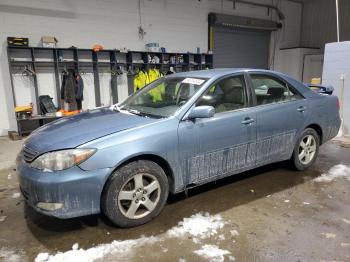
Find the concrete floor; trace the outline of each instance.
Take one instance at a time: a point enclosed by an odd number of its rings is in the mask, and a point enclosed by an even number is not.
[[[87,249],[102,243],[109,243],[115,240],[139,239],[142,235],[156,237],[156,242],[151,239],[142,245],[135,245],[131,251],[109,254],[100,261],[206,261],[210,260],[193,252],[206,244],[212,244],[231,253],[211,260],[215,261],[231,260],[242,261],[350,261],[350,181],[340,177],[329,183],[316,183],[313,179],[337,164],[341,163],[350,166],[350,149],[342,147],[333,141],[321,146],[319,158],[313,167],[303,172],[290,171],[284,163],[275,164],[213,183],[191,190],[188,199],[183,194],[170,197],[168,203],[160,216],[150,223],[136,228],[128,229],[115,228],[102,216],[92,216],[67,220],[59,220],[40,215],[25,205],[22,197],[18,197],[18,182],[13,167],[0,170],[0,261],[33,261],[39,252],[57,253],[71,250],[74,243],[79,243],[81,248]],[[226,224],[210,237],[194,243],[192,236],[176,238],[167,237],[166,232],[184,219],[201,211],[208,212],[212,215],[220,215]],[[21,143],[0,139],[0,160],[7,165],[14,160]],[[236,230],[238,234],[232,234],[232,230]]]

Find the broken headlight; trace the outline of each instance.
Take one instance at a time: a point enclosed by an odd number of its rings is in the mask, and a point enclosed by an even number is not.
[[[46,153],[40,156],[31,163],[31,167],[41,170],[50,172],[51,171],[57,171],[67,169],[76,165],[78,165],[86,160],[96,152],[96,149],[69,149],[67,150],[63,150],[51,152]]]

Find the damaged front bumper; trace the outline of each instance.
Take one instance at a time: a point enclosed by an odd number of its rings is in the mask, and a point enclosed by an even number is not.
[[[112,170],[109,168],[93,170],[94,171],[85,171],[77,166],[62,171],[46,172],[32,168],[19,156],[16,161],[17,171],[19,177],[20,189],[28,204],[40,213],[59,218],[69,218],[100,213],[100,199],[105,182]]]

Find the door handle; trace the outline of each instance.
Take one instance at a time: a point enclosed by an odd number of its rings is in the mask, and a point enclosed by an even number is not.
[[[301,106],[297,108],[297,111],[302,112],[306,111],[306,107],[305,106]]]
[[[251,124],[251,123],[255,122],[255,120],[249,117],[246,117],[245,119],[241,121],[242,124],[247,125]]]

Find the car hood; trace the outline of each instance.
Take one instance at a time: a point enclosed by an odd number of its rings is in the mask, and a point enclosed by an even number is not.
[[[114,111],[108,108],[101,108],[86,112],[70,117],[65,117],[50,123],[38,129],[31,134],[26,141],[25,146],[39,154],[50,151],[68,148],[74,148],[80,145],[95,139],[114,133],[124,130],[158,121],[158,119],[144,117],[127,113]]]

